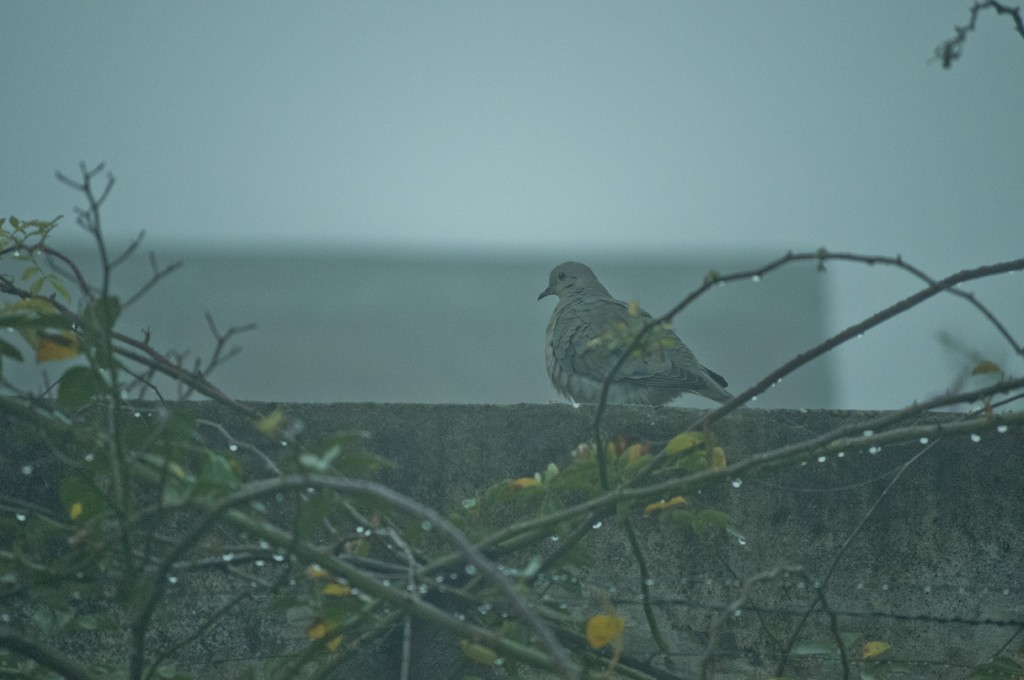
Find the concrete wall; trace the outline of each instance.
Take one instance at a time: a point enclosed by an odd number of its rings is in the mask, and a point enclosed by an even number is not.
[[[742,479],[741,484],[705,489],[692,502],[729,513],[738,532],[705,539],[636,512],[636,524],[649,559],[657,616],[667,631],[676,677],[694,678],[713,618],[738,595],[740,581],[782,564],[801,567],[812,582],[824,580],[837,551],[875,502],[879,503],[838,564],[824,593],[842,631],[893,645],[870,669],[876,677],[957,678],[1001,649],[1017,629],[997,622],[1024,620],[1024,535],[1024,434],[1018,429],[973,441],[965,435],[947,436],[909,468],[879,502],[880,494],[901,466],[923,448],[920,444],[884,447],[879,453],[849,450],[844,456]],[[381,472],[378,479],[446,513],[499,479],[529,475],[553,462],[564,468],[576,443],[590,439],[593,409],[556,405],[470,406],[451,405],[291,404],[313,440],[346,428],[370,431],[369,449],[396,462],[396,468]],[[813,598],[813,588],[797,576],[786,576],[761,584],[723,632],[716,650],[718,678],[769,677],[779,657],[779,648]],[[581,620],[611,604],[628,621],[624,651],[634,659],[658,658],[639,606],[639,573],[621,531],[609,520],[586,541],[587,557],[572,572],[584,586],[573,601]],[[819,434],[872,415],[845,411],[773,411],[746,409],[718,424],[714,430],[731,461]],[[199,645],[185,650],[191,661],[230,678],[233,659],[287,649],[301,635],[303,623],[257,607],[212,630]],[[663,441],[682,430],[698,412],[674,408],[614,407],[605,418],[605,431]],[[459,657],[453,643],[419,630],[416,678],[445,677]],[[173,594],[183,618],[230,595],[213,572],[192,577]],[[386,641],[338,677],[395,677],[393,641]],[[839,666],[812,655],[797,656],[786,677],[839,677]],[[248,426],[212,403],[194,406],[206,418],[223,419],[242,440],[259,441]],[[815,613],[801,638],[808,643],[830,640],[828,618]],[[36,447],[19,440],[17,460]],[[928,415],[922,421],[953,420],[955,416]],[[9,466],[0,481],[11,483]]]

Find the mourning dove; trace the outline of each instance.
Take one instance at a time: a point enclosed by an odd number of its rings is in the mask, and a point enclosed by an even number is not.
[[[603,382],[641,328],[653,318],[638,306],[615,299],[598,280],[590,268],[578,262],[566,262],[552,269],[548,286],[537,299],[554,294],[559,300],[551,316],[546,333],[546,362],[548,375],[559,393],[575,402],[599,402]],[[718,402],[724,402],[733,397],[725,388],[728,384],[721,376],[699,364],[694,355],[666,324],[654,327],[616,373],[608,392],[608,403],[661,405],[686,392],[698,394]]]

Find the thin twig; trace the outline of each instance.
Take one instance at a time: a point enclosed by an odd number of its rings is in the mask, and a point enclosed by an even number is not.
[[[790,654],[809,616],[816,606],[823,601],[823,592],[854,538],[858,535],[896,483],[911,466],[939,443],[940,439],[933,439],[908,461],[903,464],[849,534],[834,556],[819,585],[816,598],[807,609],[794,630],[784,651],[776,670],[776,675],[782,676]]]

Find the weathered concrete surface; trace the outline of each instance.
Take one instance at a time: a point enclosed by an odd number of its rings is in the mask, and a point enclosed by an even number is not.
[[[840,631],[888,642],[890,665],[872,668],[878,677],[957,678],[998,650],[1016,632],[1014,627],[976,622],[1024,620],[1024,501],[1024,436],[1019,429],[985,435],[978,444],[965,435],[945,437],[911,465],[882,498],[882,492],[904,463],[923,449],[921,444],[886,447],[881,452],[847,451],[845,455],[706,489],[691,501],[727,512],[739,534],[709,541],[637,513],[636,522],[650,565],[656,613],[666,632],[677,677],[694,677],[714,616],[739,595],[739,583],[755,574],[781,566],[802,567],[808,581],[792,575],[768,581],[752,590],[749,601],[722,631],[716,651],[718,678],[769,677],[779,657],[779,650],[814,597],[812,584],[824,582],[839,549],[877,501],[878,505],[835,566],[824,592]],[[457,405],[291,404],[288,411],[301,417],[311,440],[354,429],[370,431],[369,449],[396,462],[396,468],[379,473],[379,480],[445,513],[500,479],[529,475],[553,462],[564,468],[576,443],[591,439],[593,408],[558,405],[465,406]],[[634,658],[662,660],[646,629],[638,601],[640,586],[637,567],[621,531],[610,520],[586,540],[587,558],[573,573],[585,586],[574,602],[581,621],[612,604],[628,621],[625,651]],[[802,412],[747,409],[717,425],[714,432],[731,461],[829,431],[872,415],[861,412]],[[280,620],[280,614],[252,613],[235,625],[216,627],[189,658],[214,661],[285,649],[301,629]],[[695,419],[699,412],[672,408],[614,407],[606,413],[604,432],[665,441]],[[418,645],[419,678],[446,677],[454,643],[434,640]],[[178,606],[229,598],[208,573],[175,594]],[[212,403],[194,405],[202,417],[224,422],[241,439],[267,446],[251,428]],[[838,677],[839,665],[806,655],[795,658],[787,677]],[[801,640],[829,642],[828,617],[813,614]],[[394,677],[393,650],[377,649],[385,664],[366,677]],[[231,664],[213,664],[209,672],[230,675]],[[955,416],[927,415],[918,422],[948,420]],[[13,470],[0,470],[0,482],[9,483]]]

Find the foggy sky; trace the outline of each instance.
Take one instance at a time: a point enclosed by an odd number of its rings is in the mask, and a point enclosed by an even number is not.
[[[56,168],[74,174],[79,161],[106,161],[119,180],[104,217],[117,237],[147,230],[151,241],[237,249],[254,246],[311,248],[350,247],[551,253],[552,264],[592,252],[623,254],[737,250],[773,253],[816,247],[903,256],[935,276],[1024,253],[1021,218],[1024,213],[1024,42],[1006,18],[986,12],[951,71],[931,61],[934,48],[969,18],[969,0],[886,3],[492,2],[39,2],[0,4],[0,89],[3,93],[0,214],[31,218],[70,214],[79,197],[52,179]],[[834,321],[839,327],[876,308],[881,297],[915,289],[905,277],[837,267]],[[923,325],[932,336],[949,320],[962,337],[997,355],[1006,348],[974,319],[954,320],[943,309]],[[991,289],[999,312],[1018,314],[1020,285]],[[867,349],[846,359],[862,367],[874,350]]]

